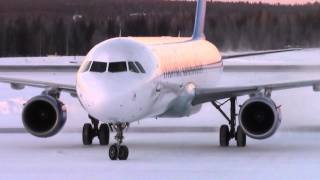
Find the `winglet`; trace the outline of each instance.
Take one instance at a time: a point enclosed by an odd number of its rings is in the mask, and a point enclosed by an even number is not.
[[[197,5],[195,18],[194,29],[192,37],[193,40],[201,39],[205,39],[204,29],[205,25],[206,7],[206,0],[197,0]]]

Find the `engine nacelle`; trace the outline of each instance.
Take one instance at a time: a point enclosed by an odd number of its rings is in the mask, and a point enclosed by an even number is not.
[[[50,137],[56,134],[61,130],[65,123],[67,118],[67,114],[65,106],[62,102],[48,95],[41,95],[35,97],[31,99],[25,104],[22,115],[23,124],[27,131],[33,135],[39,137]]]
[[[279,126],[281,122],[281,114],[280,110],[276,105],[273,100],[267,97],[263,96],[255,96],[246,101],[241,107],[239,115],[239,119],[240,125],[246,134],[250,137],[256,139],[265,139],[271,136],[275,133]]]

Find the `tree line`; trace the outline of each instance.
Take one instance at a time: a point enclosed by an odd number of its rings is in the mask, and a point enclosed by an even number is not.
[[[8,1],[0,0],[0,56],[43,56],[55,54],[60,55],[84,55],[97,43],[112,37],[123,36],[190,36],[193,29],[195,2],[191,1],[138,0],[60,0],[32,0],[28,1],[14,0]],[[260,50],[293,47],[320,47],[320,3],[293,6],[276,4],[229,3],[209,1],[207,10],[206,35],[207,39],[215,44],[222,50]]]

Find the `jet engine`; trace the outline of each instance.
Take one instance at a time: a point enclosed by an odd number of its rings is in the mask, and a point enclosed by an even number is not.
[[[23,124],[27,131],[33,135],[39,137],[50,137],[56,134],[61,130],[65,123],[67,115],[65,105],[59,100],[51,96],[47,95],[41,95],[35,97],[31,99],[25,104],[22,115]]]
[[[239,119],[240,125],[246,134],[250,137],[256,139],[265,139],[271,136],[275,133],[279,126],[281,122],[281,113],[280,108],[277,107],[273,100],[268,97],[262,96],[255,96],[246,101],[242,106],[240,110]]]

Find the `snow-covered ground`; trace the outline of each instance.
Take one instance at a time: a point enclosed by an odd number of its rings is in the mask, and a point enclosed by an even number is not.
[[[304,88],[275,92],[272,97],[278,105],[282,105],[283,119],[280,130],[273,138],[262,141],[249,140],[248,147],[241,149],[235,147],[225,148],[218,147],[218,134],[215,130],[225,122],[220,114],[209,104],[204,105],[202,111],[198,114],[188,118],[172,119],[148,119],[132,124],[132,131],[127,133],[125,142],[130,149],[129,161],[110,161],[107,155],[107,148],[96,145],[89,147],[82,146],[80,133],[83,123],[88,122],[87,116],[76,99],[71,97],[67,94],[63,94],[62,99],[67,105],[68,111],[68,120],[63,132],[52,138],[46,139],[39,139],[24,133],[1,133],[7,132],[7,128],[22,128],[21,117],[22,104],[32,97],[41,93],[41,89],[27,88],[21,91],[13,91],[8,84],[0,84],[0,139],[1,144],[0,153],[0,179],[38,179],[42,178],[51,179],[185,179],[298,179],[306,178],[311,179],[318,179],[320,140],[320,119],[318,115],[320,111],[320,94],[313,92],[311,88]],[[314,49],[295,52],[279,55],[268,55],[261,64],[280,60],[284,62],[289,61],[294,65],[306,65],[320,64],[320,50]],[[63,82],[75,80],[74,76],[67,72],[59,73],[39,73],[35,76],[29,73],[19,74],[13,74],[8,72],[0,73],[0,76],[7,75],[14,77],[18,76],[56,80]],[[35,64],[34,58],[17,62],[11,61],[20,65],[27,64]],[[3,61],[3,65],[10,65],[10,59]],[[78,64],[67,59],[64,64]],[[237,103],[241,104],[247,97],[241,97]],[[248,65],[248,61],[244,62],[239,59],[237,63],[243,63],[244,66]],[[226,66],[233,66],[232,62],[226,62]],[[57,65],[53,61],[50,65]],[[235,75],[230,72],[230,77]]]
[[[63,133],[49,139],[38,139],[25,134],[0,134],[1,145],[0,154],[1,163],[0,168],[0,179],[44,179],[48,180],[67,179],[147,179],[174,179],[220,179],[314,179],[319,179],[319,165],[320,157],[319,153],[320,145],[320,133],[288,132],[280,132],[270,139],[263,141],[248,140],[249,145],[244,148],[238,148],[234,146],[227,148],[218,147],[218,133],[127,133],[126,143],[130,149],[130,155],[128,161],[113,161],[109,160],[106,147],[95,145],[88,147],[81,146],[81,133]]]

